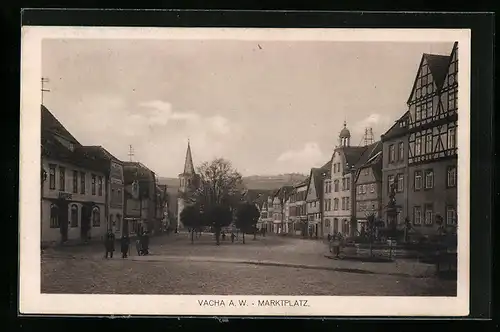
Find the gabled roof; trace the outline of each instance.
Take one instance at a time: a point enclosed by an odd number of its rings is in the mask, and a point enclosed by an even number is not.
[[[309,183],[309,179],[310,177],[309,176],[307,177],[302,181],[293,186],[295,188],[301,187],[303,186],[307,186]]]
[[[80,149],[82,150],[84,154],[91,156],[95,156],[100,158],[119,163],[123,163],[121,161],[111,154],[111,153],[101,146],[82,146]]]
[[[139,162],[123,162],[123,166],[124,180],[125,184],[132,184],[135,180],[142,181],[146,181],[151,182],[154,177],[154,172],[141,163]]]
[[[317,198],[319,199],[322,192],[322,186],[323,174],[325,174],[323,167],[327,165],[325,165],[321,168],[313,168],[311,169],[309,178],[310,178],[308,189],[313,184],[316,192]],[[313,182],[315,182],[314,183],[310,183]]]
[[[441,89],[442,86],[447,73],[450,60],[450,56],[446,55],[441,55],[423,53],[416,75],[414,81],[407,103],[409,104],[412,98],[416,85],[418,76],[424,60],[427,62],[430,71],[434,81],[436,85],[437,90]]]
[[[385,141],[388,139],[401,136],[407,133],[408,129],[409,111],[407,111],[397,120],[395,122],[386,132],[386,133],[381,136],[381,141]],[[406,125],[402,127],[401,123],[405,121],[406,121]]]
[[[293,185],[285,185],[278,189],[277,191],[273,192],[273,196],[274,198],[278,197],[279,199],[283,199],[284,197],[285,201],[290,195],[293,191],[294,187]]]
[[[59,121],[44,105],[41,105],[41,127],[42,133],[51,133],[62,137],[69,141],[70,141],[76,145],[80,145],[80,144],[73,135],[72,136],[69,132]]]
[[[356,164],[356,169],[367,166],[369,160],[373,157],[378,153],[382,151],[382,145],[381,141],[378,141],[365,147],[365,150],[360,157],[357,163]]]

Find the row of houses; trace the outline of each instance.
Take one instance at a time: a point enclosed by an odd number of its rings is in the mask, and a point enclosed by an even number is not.
[[[118,239],[123,235],[133,235],[145,231],[155,234],[163,231],[168,221],[166,215],[168,198],[166,186],[157,184],[156,174],[142,163],[121,161],[101,146],[84,146],[66,129],[46,107],[41,105],[41,243],[73,242],[78,241],[86,242],[93,239],[100,239],[108,231],[112,231]]]
[[[312,168],[306,180],[293,186],[284,186],[256,200],[262,215],[257,226],[271,232],[322,237],[339,232],[346,236],[355,236],[361,232],[369,215],[374,215],[387,223],[389,219],[387,207],[391,198],[395,200],[396,216],[393,222],[401,227],[407,222],[412,223],[414,232],[425,236],[436,232],[438,218],[448,225],[457,225],[457,179],[458,57],[458,44],[455,43],[449,55],[423,54],[407,104],[407,109],[381,137],[379,141],[361,146],[350,146],[351,135],[345,122],[339,136],[339,142],[328,161],[322,167]]]

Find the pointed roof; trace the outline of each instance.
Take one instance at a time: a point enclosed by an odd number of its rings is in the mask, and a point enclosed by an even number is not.
[[[397,120],[395,122],[382,136],[381,134],[381,139],[383,142],[391,138],[402,136],[408,132],[407,123],[408,122],[404,123],[409,119],[409,111],[407,111]]]
[[[183,174],[195,174],[194,166],[193,163],[191,150],[190,145],[189,139],[186,153],[184,169]]]
[[[430,54],[424,53],[422,56],[416,75],[414,81],[407,103],[410,103],[414,93],[417,81],[418,76],[424,60],[427,62],[430,72],[436,85],[437,90],[441,89],[445,79],[449,65],[450,59],[450,55],[444,55]]]
[[[309,179],[310,179],[308,187],[308,191],[311,185],[315,185],[314,186],[316,193],[316,198],[319,199],[322,192],[322,186],[323,174],[325,173],[323,168],[311,168]]]
[[[81,145],[76,139],[60,122],[44,105],[41,105],[41,125],[42,135],[51,133],[50,134],[59,136],[77,145]]]

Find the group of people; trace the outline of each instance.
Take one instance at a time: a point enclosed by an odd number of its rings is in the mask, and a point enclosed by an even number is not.
[[[136,247],[138,255],[149,255],[149,237],[146,231],[139,234],[138,238],[136,241]],[[108,231],[105,237],[104,243],[105,249],[105,258],[113,258],[113,254],[115,250],[115,236],[112,231]],[[121,238],[120,243],[120,247],[122,255],[122,258],[127,258],[129,254],[130,248],[130,239],[128,235],[124,234]]]

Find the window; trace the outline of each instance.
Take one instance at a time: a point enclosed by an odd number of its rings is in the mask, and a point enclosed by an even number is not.
[[[78,207],[76,204],[72,204],[74,205],[71,205],[71,217],[70,224],[71,222],[71,227],[78,227]]]
[[[65,191],[65,168],[63,167],[59,167],[60,177],[59,186],[59,190],[61,191]]]
[[[398,174],[397,177],[397,191],[399,192],[403,192],[404,190],[404,175],[402,174]]]
[[[118,214],[116,216],[116,231],[120,231],[121,227],[121,216],[122,215]]]
[[[328,199],[328,211],[331,211],[331,199]]]
[[[426,153],[432,153],[433,148],[433,139],[432,134],[429,134],[425,136],[425,145]]]
[[[55,190],[56,188],[56,182],[55,175],[56,169],[55,171],[56,166],[52,164],[50,165],[49,166],[49,186],[50,190]]]
[[[414,224],[417,225],[421,225],[422,222],[421,217],[422,219],[421,212],[421,207],[419,206],[415,206],[414,209]]]
[[[447,170],[447,187],[454,187],[456,186],[457,178],[457,171],[456,166],[449,166]]]
[[[433,188],[434,181],[433,174],[433,170],[426,170],[425,173],[425,189],[428,189]]]
[[[85,181],[86,176],[85,172],[80,172],[80,192],[81,194],[85,194],[86,192],[86,179]]]
[[[394,175],[389,175],[388,178],[388,191],[390,194],[392,186],[395,180],[395,179]]]
[[[346,190],[350,190],[350,177],[349,177],[347,178],[346,179]]]
[[[57,206],[53,204],[50,208],[50,228],[58,228],[60,227],[59,220],[59,210]]]
[[[102,196],[103,192],[103,180],[102,176],[99,176],[98,179],[98,195],[101,196]]]
[[[326,228],[330,228],[330,220],[329,219],[325,219],[325,226]]]
[[[426,204],[425,207],[425,224],[428,225],[432,225],[433,221],[433,208],[432,204]]]
[[[366,186],[364,183],[362,186],[362,193],[365,194],[367,193]]]
[[[370,184],[370,191],[372,194],[375,190],[375,184],[371,183],[373,184]]]
[[[414,176],[414,189],[416,190],[420,190],[422,187],[422,172],[420,171],[415,171]]]
[[[361,194],[362,193],[361,189],[361,185],[358,185],[357,188],[357,194]]]
[[[100,211],[98,207],[94,207],[94,209],[92,211],[92,226],[95,227],[100,227],[101,222],[100,221]]]
[[[334,201],[334,210],[337,211],[339,207],[339,202],[338,198],[335,198]]]
[[[433,113],[433,106],[432,99],[431,99],[421,106],[424,106],[424,108],[422,111],[422,119],[432,117]]]
[[[339,180],[335,180],[334,183],[334,191],[337,192],[339,191]]]
[[[448,149],[454,149],[456,146],[456,128],[454,127],[448,129],[447,141],[447,145]]]
[[[389,147],[389,162],[391,163],[395,161],[395,148],[393,144],[392,143]]]
[[[346,199],[346,210],[350,210],[350,199],[348,196]]]
[[[91,191],[92,195],[96,195],[96,175],[92,174],[91,176],[92,180],[91,185]]]
[[[369,168],[365,168],[364,170],[364,174],[365,176],[369,176],[370,172],[370,169]]]
[[[421,117],[422,113],[421,115],[422,112],[421,107],[420,105],[416,105],[415,117],[416,121],[417,121],[421,120],[422,116]]]
[[[401,141],[398,145],[398,157],[399,161],[403,161],[404,159],[404,143],[402,142]]]
[[[345,210],[346,209],[345,198],[341,198],[341,210]]]
[[[457,108],[457,91],[455,90],[450,90],[448,93],[448,109],[449,111],[454,110]],[[451,74],[450,76],[452,76]]]
[[[72,192],[74,193],[78,193],[78,171],[73,171],[73,188]]]
[[[417,137],[415,140],[415,145],[414,152],[415,156],[419,156],[421,153],[421,146],[422,142],[421,141],[421,137]]]
[[[446,209],[446,225],[451,225],[455,226],[457,224],[456,211],[454,207],[452,206],[447,206]]]
[[[346,189],[346,180],[344,177],[342,180],[342,191],[345,191]]]
[[[336,173],[337,171],[337,164],[335,164],[337,163],[333,164],[334,168],[333,172]]]

